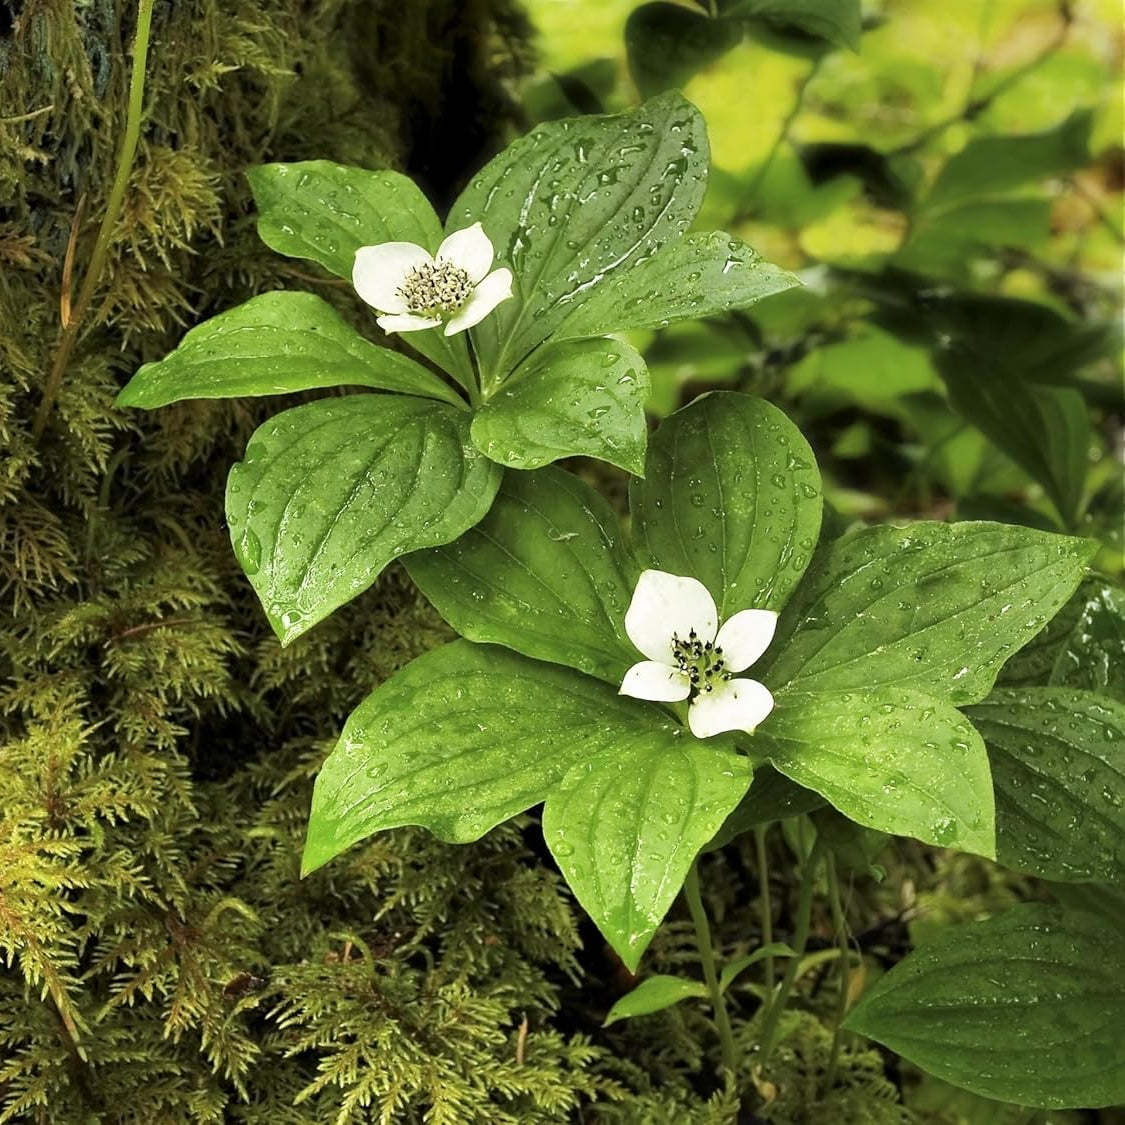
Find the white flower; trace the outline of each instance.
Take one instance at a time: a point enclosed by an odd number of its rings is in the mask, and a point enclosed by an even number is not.
[[[512,294],[512,273],[507,267],[491,270],[495,249],[479,222],[446,236],[434,257],[419,245],[407,242],[389,242],[357,249],[351,280],[360,297],[381,313],[376,322],[388,333],[416,331],[445,325],[446,337],[474,326]]]
[[[711,594],[699,580],[648,569],[641,574],[625,618],[625,629],[632,642],[648,659],[631,666],[623,680],[619,694],[661,702],[678,702],[690,698],[687,723],[695,737],[705,738],[727,731],[752,732],[771,712],[775,703],[769,689],[754,680],[732,677],[754,663],[767,649],[775,633],[777,613],[753,608],[735,613],[719,629],[717,608]]]

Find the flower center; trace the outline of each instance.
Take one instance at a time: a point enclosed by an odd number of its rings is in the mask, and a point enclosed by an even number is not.
[[[686,640],[673,633],[672,652],[674,662],[680,671],[687,674],[693,692],[712,692],[715,683],[721,683],[731,678],[731,673],[727,670],[721,648],[709,641],[703,642],[692,628]]]
[[[436,263],[427,263],[414,267],[407,275],[398,290],[399,295],[404,299],[411,314],[433,316],[456,312],[464,303],[474,287],[467,271],[454,263],[439,259]]]

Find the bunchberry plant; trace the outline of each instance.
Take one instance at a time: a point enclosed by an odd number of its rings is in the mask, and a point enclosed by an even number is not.
[[[540,126],[502,152],[469,183],[443,225],[415,184],[397,172],[371,172],[321,161],[259,166],[249,172],[262,240],[282,254],[310,260],[351,283],[382,331],[398,335],[420,360],[371,342],[321,298],[306,292],[267,292],[190,330],[173,354],[138,371],[117,402],[149,409],[182,399],[276,394],[348,386],[383,393],[324,397],[283,412],[258,429],[228,480],[226,510],[234,550],[280,640],[288,643],[368,587],[390,561],[410,552],[450,542],[484,517],[507,469],[528,471],[575,453],[601,458],[635,473],[643,472],[648,371],[638,352],[607,333],[654,326],[742,306],[797,284],[795,278],[761,260],[750,248],[722,233],[687,233],[703,199],[709,160],[705,128],[697,111],[679,95],[668,93],[627,114],[570,119]]]

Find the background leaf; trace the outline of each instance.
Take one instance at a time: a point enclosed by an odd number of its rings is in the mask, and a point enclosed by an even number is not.
[[[472,332],[484,376],[498,380],[518,365],[535,346],[557,331],[600,283],[686,233],[702,202],[709,160],[706,132],[698,112],[676,92],[653,99],[634,111],[609,116],[576,118],[541,125],[509,146],[477,175],[454,204],[447,225],[450,230],[481,220],[500,258],[515,272],[518,299],[503,304]]]
[[[613,1005],[602,1024],[603,1028],[621,1020],[654,1013],[663,1010],[685,999],[707,997],[707,990],[702,982],[680,977],[658,974],[644,979],[633,989]]]
[[[1000,524],[919,522],[904,528],[885,526],[865,529],[837,540],[819,552],[799,590],[782,615],[775,638],[758,672],[773,691],[825,692],[860,691],[884,686],[911,687],[956,703],[973,703],[986,696],[1004,659],[1030,639],[1073,593],[1095,548],[1089,541]]]
[[[1098,1107],[1125,1101],[1125,988],[1119,966],[1125,961],[1125,937],[1093,915],[1035,904],[1021,904],[997,918],[948,930],[901,962],[867,992],[845,1020],[844,1027],[876,1039],[920,1067],[953,1084],[998,1100],[1047,1108]]]
[[[572,891],[630,970],[634,970],[681,886],[694,859],[744,793],[752,780],[752,763],[729,747],[695,741],[680,726],[651,724],[647,738],[610,745],[602,755],[575,767],[546,801],[543,814],[543,834]]]
[[[534,469],[568,456],[588,454],[637,474],[643,474],[647,433],[643,408],[649,387],[648,371],[642,357],[625,342],[609,339],[590,339],[549,345],[533,355],[529,363],[484,403],[473,418],[471,433],[478,448],[497,463],[520,469]]]
[[[967,720],[953,708],[916,693],[891,687],[823,696],[787,692],[777,696],[777,707],[754,735],[755,753],[766,756],[775,768],[799,784],[824,796],[836,809],[860,824],[883,832],[911,836],[929,843],[990,856],[996,854],[993,786],[985,744]]]
[[[487,513],[503,470],[478,453],[469,440],[469,414],[442,403],[407,396],[355,395],[321,400],[283,412],[259,428],[250,439],[244,460],[233,465],[227,482],[226,511],[234,550],[282,644],[288,643],[368,587],[388,563],[404,553],[452,540]]]
[[[618,685],[628,667],[641,658],[624,633],[624,618],[636,579],[636,567],[623,546],[617,518],[599,493],[573,475],[555,467],[535,471],[506,473],[488,515],[451,544],[409,555],[404,561],[412,579],[453,628],[472,641],[498,643],[537,659],[565,664]]]
[[[649,442],[645,480],[633,482],[630,496],[637,553],[651,566],[676,574],[697,577],[713,593],[722,619],[745,607],[780,609],[800,579],[815,547],[821,520],[820,478],[812,451],[798,430],[780,410],[764,400],[739,394],[717,393],[702,397],[664,421]]]
[[[356,333],[328,303],[311,293],[278,291],[262,294],[189,330],[175,350],[159,361],[143,365],[117,397],[116,405],[151,409],[184,399],[271,395],[329,386],[350,385],[432,397],[463,406],[463,400],[428,370],[404,355],[374,345]]]
[[[303,864],[307,874],[375,831],[411,824],[422,825],[443,840],[462,843],[475,840],[497,824],[545,799],[571,767],[594,760],[604,751],[627,754],[634,745],[643,758],[673,739],[673,728],[655,707],[622,697],[601,682],[559,666],[530,661],[504,649],[456,641],[421,656],[374,691],[354,710],[316,780]]]
[[[806,35],[818,37],[836,45],[858,49],[862,22],[861,0],[727,0],[720,3],[724,14],[760,20],[780,30],[795,30]]]
[[[1006,866],[1061,881],[1125,880],[1125,705],[1089,692],[1057,688],[995,689],[987,699],[966,711],[988,747],[996,793],[998,860]]]
[[[671,2],[644,3],[630,13],[625,25],[624,36],[630,74],[643,99],[666,90],[683,86],[694,74],[719,58],[741,40],[744,30],[738,21],[711,18]]]

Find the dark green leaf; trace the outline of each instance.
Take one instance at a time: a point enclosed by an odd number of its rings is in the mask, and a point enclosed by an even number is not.
[[[1103,581],[1096,580],[1085,587],[1079,615],[1072,629],[1064,635],[1055,653],[1048,683],[1054,685],[1088,689],[1125,704],[1125,592]]]
[[[1080,110],[1073,113],[1056,127],[1035,134],[986,136],[974,138],[944,165],[923,204],[926,209],[948,206],[969,199],[1006,193],[1025,184],[1082,167],[1088,163],[1092,113],[1088,110]]]
[[[620,1020],[659,1012],[685,999],[707,997],[707,989],[701,982],[667,975],[654,975],[643,980],[631,991],[614,1004],[601,1025],[606,1027]]]
[[[440,220],[419,188],[407,176],[388,170],[374,171],[317,160],[290,164],[266,164],[249,169],[247,173],[259,213],[258,234],[269,247],[286,256],[316,261],[330,272],[350,282],[357,249],[390,241],[410,241],[434,253],[443,238]],[[464,384],[471,376],[467,346],[463,334],[445,338],[440,329],[408,333],[405,340]]]
[[[680,888],[694,859],[744,793],[752,778],[752,764],[730,747],[696,741],[677,725],[649,722],[646,738],[618,739],[598,759],[590,759],[573,768],[547,800],[542,823],[546,840],[576,898],[632,972]]]
[[[616,684],[639,655],[624,633],[623,622],[635,582],[635,567],[623,546],[617,520],[605,500],[591,487],[560,469],[548,468],[536,471],[506,473],[492,507],[484,519],[451,544],[408,556],[404,561],[412,579],[443,616],[462,635],[473,641],[499,643],[534,658],[565,664]]]
[[[546,798],[574,765],[594,760],[604,751],[626,754],[635,746],[642,755],[655,753],[676,736],[660,710],[620,696],[605,684],[560,666],[534,662],[500,648],[457,641],[420,656],[369,695],[352,714],[316,781],[303,864],[306,874],[374,832],[404,825],[421,825],[446,841],[465,843],[477,839],[494,826]]]
[[[226,509],[234,549],[282,643],[288,643],[367,588],[390,561],[408,552],[448,542],[479,520],[488,511],[503,470],[478,453],[469,439],[469,413],[438,402],[408,396],[360,395],[316,401],[284,412],[263,425],[251,437],[244,461],[233,465],[227,484]]]
[[[862,23],[861,0],[731,0],[723,5],[724,14],[760,20],[782,30],[791,29],[842,46],[858,49]]]
[[[644,482],[633,482],[631,502],[638,553],[654,568],[700,579],[712,593],[723,618],[748,607],[780,609],[800,579],[816,545],[822,511],[819,474],[810,447],[795,426],[780,410],[763,400],[735,393],[716,393],[702,397],[664,421],[650,441]]]
[[[507,148],[477,175],[453,206],[447,226],[452,230],[479,220],[497,248],[499,259],[509,264],[516,275],[517,300],[506,302],[472,331],[486,382],[496,382],[518,365],[535,346],[559,330],[600,283],[686,233],[702,202],[710,153],[702,117],[678,94],[670,93],[651,100],[637,110],[610,116],[576,118],[543,124]]]
[[[352,385],[432,397],[463,406],[463,400],[428,370],[404,355],[375,346],[360,336],[323,299],[304,292],[271,292],[252,298],[244,304],[207,321],[187,333],[177,348],[162,360],[143,365],[117,397],[116,405],[151,409],[184,399],[270,395],[338,385]]]
[[[988,746],[996,792],[997,822],[997,858],[1003,865],[1064,882],[1125,879],[1125,705],[1089,692],[1058,688],[995,689],[987,699],[966,711]]]
[[[952,707],[907,690],[887,687],[828,695],[779,694],[776,709],[755,733],[753,749],[794,781],[823,795],[835,808],[858,823],[881,832],[911,836],[929,843],[993,856],[995,847],[994,800],[988,757],[982,740],[967,720]]]
[[[1125,937],[1094,915],[1023,903],[997,918],[948,930],[898,964],[870,990],[848,1016],[843,1026],[879,1041],[918,1066],[955,1085],[1001,1101],[1047,1108],[1098,1107],[1125,1102],[1125,987],[1120,968],[1125,959]]]
[[[1073,525],[1083,493],[1093,432],[1083,396],[1075,389],[1032,385],[1020,380],[1004,379],[996,369],[975,363],[961,350],[939,361],[939,368],[948,388],[953,406],[1044,488],[1068,527]]]
[[[755,250],[724,233],[718,231],[691,235],[627,269],[612,273],[594,287],[581,306],[555,333],[556,338],[601,335],[605,333],[664,326],[675,321],[714,316],[797,286],[801,282],[792,274],[765,261]]]
[[[631,12],[625,26],[624,37],[630,73],[642,97],[647,98],[666,90],[681,87],[696,73],[715,61],[737,44],[742,39],[742,27],[737,21],[708,18],[672,2],[645,3]]]
[[[903,528],[875,526],[837,540],[818,553],[797,594],[782,613],[776,638],[755,673],[774,691],[828,692],[911,687],[958,704],[974,703],[987,695],[1004,660],[1034,635],[1075,590],[1097,546],[1091,542],[1003,524],[919,522]]]
[[[623,341],[609,339],[591,339],[552,344],[534,353],[528,364],[486,401],[472,421],[472,437],[478,448],[496,462],[515,468],[531,470],[567,456],[588,455],[610,462],[635,474],[643,473],[647,433],[643,408],[649,387],[648,371],[641,356]]]

